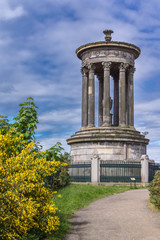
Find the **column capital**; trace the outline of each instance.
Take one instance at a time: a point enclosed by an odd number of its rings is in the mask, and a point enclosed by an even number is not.
[[[82,65],[81,63],[82,68],[85,67],[87,68],[87,63],[82,61]]]
[[[86,66],[82,67],[81,68],[81,72],[83,76],[87,76],[88,70],[86,67]]]
[[[112,62],[110,61],[108,62],[102,62],[102,67],[103,65],[104,70],[110,70],[110,69]]]
[[[119,70],[122,71],[126,71],[126,70],[129,66],[129,64],[125,63],[120,63]]]
[[[137,69],[133,66],[130,66],[129,69],[128,69],[130,74],[134,74],[134,73],[136,70]]]
[[[90,71],[94,72],[95,70],[95,65],[91,63],[89,63],[88,62],[87,67],[89,70]]]

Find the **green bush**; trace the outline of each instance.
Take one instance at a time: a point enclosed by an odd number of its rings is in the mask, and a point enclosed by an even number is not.
[[[46,181],[49,186],[55,189],[63,187],[69,184],[70,182],[70,177],[68,173],[68,167],[61,167],[59,171],[58,171],[52,175],[48,177],[47,177]],[[57,142],[54,146],[49,149],[45,151],[44,157],[49,161],[58,161],[62,163],[67,163],[68,165],[70,161],[70,157],[68,153],[64,152],[63,153],[64,149],[62,147],[60,142]]]
[[[52,186],[55,190],[56,189],[66,186],[70,183],[70,177],[68,173],[68,167],[62,167],[61,166],[60,171],[53,175],[53,181]]]
[[[153,180],[150,184],[149,188],[150,194],[150,202],[155,205],[156,208],[160,209],[160,171],[157,171],[157,172]]]

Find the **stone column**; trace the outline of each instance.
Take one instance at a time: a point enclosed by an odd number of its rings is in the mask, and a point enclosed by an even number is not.
[[[93,64],[89,64],[88,66],[89,72],[89,77],[88,94],[88,127],[94,127],[95,121],[95,89],[94,74],[94,70],[95,68]]]
[[[103,126],[109,126],[111,125],[110,110],[110,72],[111,62],[104,62],[102,63],[104,70],[104,77],[103,94]]]
[[[91,181],[92,183],[96,183],[100,182],[100,159],[98,155],[96,153],[91,159]]]
[[[82,128],[84,128],[88,126],[88,78],[87,74],[88,70],[87,71],[86,67],[84,67],[81,69],[82,75]]]
[[[141,158],[141,181],[145,186],[149,181],[149,160],[148,155],[142,155]]]
[[[114,126],[118,126],[119,124],[119,85],[118,76],[114,76]]]
[[[125,142],[124,147],[124,156],[123,160],[126,161],[127,161],[127,144]]]
[[[102,126],[103,122],[103,75],[99,75],[98,77],[97,75],[99,82],[99,106],[98,121],[98,126]]]
[[[126,126],[126,70],[128,66],[128,64],[121,63],[120,66],[119,71],[120,69],[119,76],[119,126],[124,127]]]
[[[129,93],[128,93],[129,95],[128,102],[129,100],[128,105],[128,116],[129,120],[128,123],[130,127],[134,127],[134,84],[133,77],[135,69],[135,68],[131,66],[129,69],[128,82],[128,89]]]

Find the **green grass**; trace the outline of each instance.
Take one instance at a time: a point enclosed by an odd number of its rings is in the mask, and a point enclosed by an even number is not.
[[[130,187],[128,186],[98,186],[88,185],[72,184],[60,190],[59,190],[57,195],[60,194],[62,195],[62,198],[55,197],[55,201],[56,205],[60,211],[58,215],[60,218],[60,224],[59,231],[53,236],[48,239],[60,240],[63,239],[64,235],[67,234],[68,231],[71,226],[69,222],[69,218],[73,215],[74,211],[75,211],[88,205],[93,201],[99,199],[103,197],[117,193],[120,193],[130,189]]]

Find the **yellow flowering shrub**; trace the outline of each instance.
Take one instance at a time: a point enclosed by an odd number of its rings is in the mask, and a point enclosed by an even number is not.
[[[14,129],[12,129],[4,135],[0,134],[0,239],[9,240],[21,239],[21,237],[27,235],[28,232],[33,229],[39,229],[45,233],[49,233],[58,229],[59,219],[56,215],[57,208],[53,202],[53,195],[57,193],[45,187],[44,180],[45,177],[54,173],[62,166],[66,164],[62,164],[58,161],[48,161],[40,156],[40,154],[33,151],[34,143],[32,142],[25,146],[21,152],[17,150],[20,143],[22,144],[23,140],[23,136],[13,136]]]

